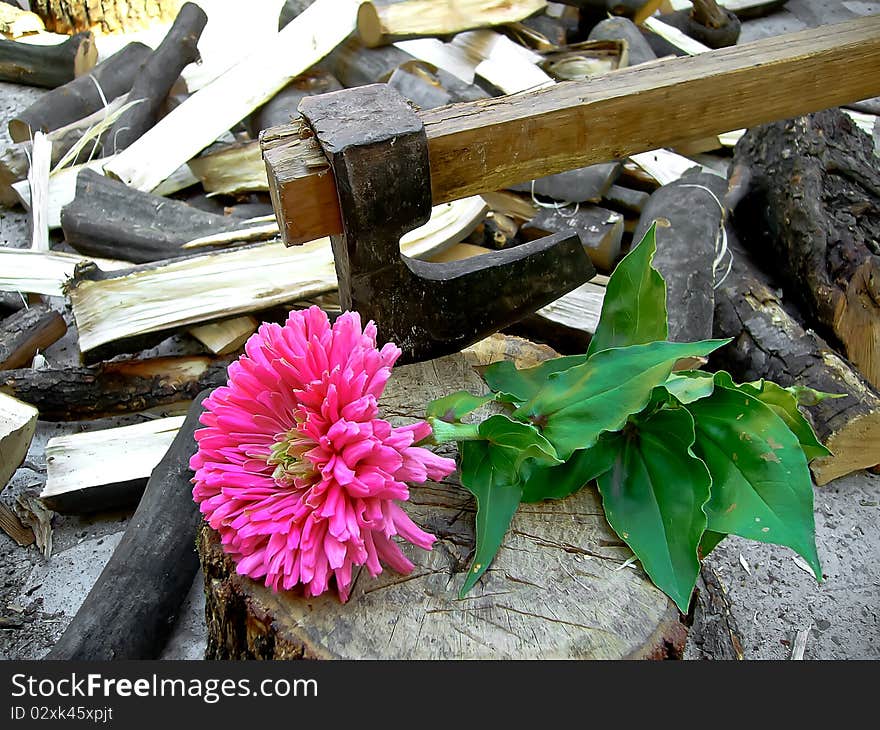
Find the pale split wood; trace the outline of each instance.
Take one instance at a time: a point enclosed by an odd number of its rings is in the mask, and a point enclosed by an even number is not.
[[[472,367],[476,368],[478,372],[484,367],[503,360],[511,360],[518,369],[532,368],[544,361],[558,356],[557,352],[547,345],[535,343],[525,338],[497,333],[491,335],[465,348],[461,352]]]
[[[10,479],[25,458],[34,435],[39,414],[36,408],[13,397],[0,392],[0,492],[4,489]]]
[[[103,486],[139,480],[146,480],[164,455],[185,419],[182,415],[173,417],[154,419],[132,425],[60,436],[49,439],[45,449],[47,469],[46,483],[39,497],[50,507],[86,490],[98,490]]]
[[[643,21],[643,26],[668,42],[677,48],[692,56],[693,55],[710,52],[712,49],[687,35],[679,29],[655,17],[648,17]]]
[[[498,553],[486,574],[462,601],[458,597],[474,544],[474,501],[454,473],[441,482],[413,485],[404,507],[417,524],[439,539],[430,553],[403,543],[402,548],[416,568],[406,577],[387,569],[375,579],[362,569],[355,578],[349,602],[341,604],[333,591],[308,600],[295,592],[275,593],[258,582],[240,575],[222,551],[217,535],[204,526],[197,542],[205,576],[208,658],[474,659],[599,658],[680,657],[687,631],[671,601],[637,568],[618,570],[632,555],[607,524],[598,494],[590,485],[567,499],[520,505]],[[461,354],[395,369],[380,402],[380,415],[399,425],[424,417],[427,402],[461,389],[481,394],[487,388]],[[454,447],[446,446],[445,455],[454,454]]]
[[[401,2],[378,1],[361,2],[357,17],[357,28],[359,36],[366,46],[371,47],[388,44],[394,41],[423,36],[445,36],[476,28],[487,27],[520,21],[545,9],[547,5],[546,0],[405,0]]]
[[[213,353],[219,355],[227,354],[238,350],[257,329],[259,323],[255,318],[249,315],[244,315],[194,327],[189,330],[189,334],[200,342]]]
[[[282,88],[291,80],[328,54],[354,30],[356,7],[354,0],[318,0],[282,29],[272,41],[231,68],[187,99],[105,166],[107,173],[140,190],[151,191],[181,166]]]
[[[45,27],[42,19],[34,13],[4,2],[0,4],[0,34],[13,39],[17,39],[24,35],[43,32]]]
[[[0,502],[0,528],[21,547],[25,547],[34,543],[35,539],[34,533],[32,529],[24,525],[15,513],[7,507],[5,503]]]
[[[188,167],[198,179],[207,193],[220,194],[230,194],[248,191],[268,191],[268,180],[265,165],[263,161],[259,143],[254,141],[224,148],[203,156],[197,157],[189,161]]]
[[[250,312],[315,296],[336,289],[337,281],[330,240],[326,238],[290,250],[281,243],[261,244],[137,267],[95,280],[84,278],[72,283],[67,289],[78,328],[80,349],[84,353],[114,340]],[[428,223],[403,237],[400,250],[405,256],[422,257],[447,247],[467,236],[485,215],[488,208],[482,198],[475,197],[435,207]]]
[[[105,271],[130,267],[130,262],[87,257],[61,252],[44,252],[0,247],[0,291],[24,292],[52,296],[63,296],[65,283],[72,278],[77,265],[92,262]]]
[[[27,180],[31,201],[29,221],[31,233],[31,249],[35,251],[49,252],[49,186],[52,149],[52,141],[43,133],[39,131],[35,133],[31,149],[31,163]]]

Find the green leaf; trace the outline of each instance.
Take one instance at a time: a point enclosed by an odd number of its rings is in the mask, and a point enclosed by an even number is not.
[[[695,370],[697,371],[681,371],[672,373],[663,384],[663,387],[681,403],[686,404],[707,397],[713,392],[715,384],[711,373]]]
[[[701,538],[698,550],[698,554],[701,560],[702,559],[709,555],[727,535],[723,533],[715,532],[710,530],[706,530]]]
[[[460,445],[461,462],[460,472],[462,484],[475,496],[477,503],[476,526],[476,545],[475,554],[459,594],[462,599],[488,568],[495,556],[508,529],[513,516],[520,502],[522,491],[515,472],[511,449],[499,448],[485,441],[470,441]]]
[[[522,502],[537,502],[549,499],[560,499],[569,496],[611,468],[616,454],[612,444],[608,443],[602,436],[594,447],[577,451],[563,464],[550,467],[528,464],[524,472]]]
[[[685,409],[658,410],[646,419],[635,419],[623,431],[607,436],[617,444],[617,455],[611,469],[597,478],[607,520],[614,530],[631,548],[654,583],[674,601],[682,613],[686,613],[700,567],[697,549],[708,522],[702,506],[709,500],[711,479],[707,467],[691,450],[695,437],[693,419]]]
[[[430,440],[433,444],[438,445],[453,441],[471,441],[481,439],[478,424],[450,423],[444,420],[432,417],[428,417],[426,420],[431,427],[432,433]]]
[[[575,450],[591,447],[602,432],[619,430],[629,416],[642,410],[650,400],[654,387],[665,382],[678,358],[707,355],[729,340],[709,340],[695,343],[658,342],[604,350],[591,357],[583,364],[552,374],[534,397],[515,411],[514,417],[538,425],[547,439],[554,445],[560,459],[567,460]]]
[[[549,376],[553,373],[563,371],[573,366],[583,364],[587,359],[587,355],[575,355],[551,359],[531,368],[517,369],[512,361],[501,361],[488,367],[482,375],[489,387],[499,395],[499,399],[519,405],[532,398],[544,384]]]
[[[523,462],[529,459],[541,464],[550,466],[563,463],[557,456],[553,445],[531,424],[513,420],[501,413],[490,417],[479,424],[478,432],[480,437],[499,447],[510,449],[513,455],[509,456],[512,461],[514,470],[518,472]]]
[[[426,411],[427,416],[443,420],[448,422],[459,421],[465,416],[497,398],[494,393],[481,396],[474,395],[467,391],[462,390],[435,400],[428,404]]]
[[[656,251],[656,224],[652,224],[640,243],[636,246],[617,264],[606,286],[606,292],[597,329],[591,340],[587,354],[591,355],[606,349],[666,340],[668,334],[665,281],[658,271],[652,267],[651,262]]]
[[[790,547],[807,560],[813,569],[817,579],[821,581],[821,569],[815,543],[812,483],[805,456],[797,439],[784,422],[772,409],[748,393],[718,386],[711,396],[685,406],[694,417],[696,428],[695,452],[707,464],[713,480],[711,499],[705,508],[709,530]]]
[[[815,390],[806,386],[794,385],[784,389],[793,394],[799,405],[808,406],[814,406],[827,399],[845,398],[847,394],[834,394]]]
[[[737,385],[727,371],[719,371],[715,376],[715,382],[722,386],[742,391],[755,397],[769,407],[782,419],[797,438],[808,462],[812,459],[830,455],[830,451],[818,441],[810,423],[806,419],[798,408],[798,399],[795,394],[771,381],[761,380]]]

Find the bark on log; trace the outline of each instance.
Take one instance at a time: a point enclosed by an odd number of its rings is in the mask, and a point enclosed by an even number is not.
[[[144,63],[129,92],[127,102],[138,102],[123,112],[102,139],[104,156],[109,156],[126,148],[154,125],[158,118],[163,102],[182,71],[187,65],[199,59],[197,44],[207,21],[207,15],[199,6],[187,1],[181,8],[173,24],[160,44]]]
[[[880,461],[880,395],[821,338],[811,330],[805,330],[786,310],[765,277],[750,260],[747,252],[735,242],[733,233],[729,231],[728,236],[733,258],[733,266],[727,278],[715,292],[714,333],[716,337],[733,337],[734,341],[712,355],[711,366],[726,369],[740,380],[770,379],[785,387],[798,384],[826,392],[845,394],[845,398],[825,400],[806,410],[821,441],[834,455],[812,461],[810,467],[817,484],[821,485],[856,470],[872,467]]]
[[[0,39],[0,80],[10,82],[53,89],[69,82],[91,70],[96,64],[98,55],[92,32],[82,32],[59,44],[53,45],[39,45]]]
[[[617,570],[630,554],[605,522],[597,492],[591,486],[564,500],[521,506],[493,564],[465,601],[456,599],[474,543],[474,501],[453,475],[443,482],[413,486],[411,499],[404,506],[416,522],[440,538],[430,554],[407,545],[402,547],[417,566],[409,577],[386,571],[373,580],[364,571],[357,577],[348,603],[342,605],[333,592],[307,599],[293,591],[275,594],[259,582],[237,574],[231,559],[223,553],[217,534],[204,524],[199,532],[198,547],[205,575],[208,658],[344,658],[442,659],[483,658],[653,658],[680,657],[687,631],[672,603],[639,570]],[[395,369],[379,408],[397,424],[423,416],[424,404],[431,399],[462,388],[480,390],[486,388],[462,355]]]
[[[142,192],[85,168],[78,174],[75,199],[61,209],[61,226],[67,242],[81,254],[142,263],[162,260],[188,255],[182,245],[196,238],[242,227],[242,222],[205,212],[179,201]]]
[[[72,621],[46,658],[68,660],[152,659],[158,657],[173,626],[178,612],[189,591],[198,568],[198,558],[192,546],[201,515],[192,497],[189,460],[196,447],[193,436],[203,409],[202,402],[210,391],[204,391],[194,401],[181,428],[168,451],[152,473],[142,498],[118,546]]]
[[[43,304],[38,304],[19,311],[0,322],[0,370],[10,370],[29,366],[37,350],[43,350],[66,334],[67,326],[62,316],[56,311]]]
[[[577,232],[583,246],[594,266],[602,273],[610,273],[620,257],[622,237],[624,230],[624,221],[621,215],[601,207],[592,205],[581,205],[572,213],[563,213],[556,209],[544,208],[527,224],[520,229],[524,240],[533,240],[547,234],[571,231]]]
[[[42,18],[48,30],[58,33],[67,34],[98,27],[104,33],[136,30],[157,23],[172,20],[180,4],[179,0],[140,0],[136,3],[129,0],[102,0],[98,3],[79,0],[31,0],[31,10]]]
[[[31,139],[36,131],[48,132],[92,114],[120,95],[128,92],[142,64],[151,52],[149,47],[139,42],[132,42],[93,68],[90,72],[50,91],[8,122],[9,137],[18,142]]]
[[[628,49],[629,65],[633,66],[650,61],[656,60],[657,56],[639,28],[629,18],[619,17],[610,17],[596,24],[589,33],[588,40],[615,40],[622,39],[627,41]]]
[[[60,421],[89,419],[135,412],[159,406],[191,400],[203,389],[217,387],[226,383],[228,365],[235,357],[182,356],[108,362],[92,367],[49,368],[37,370],[27,369],[0,371],[0,391],[36,407],[42,419]]]
[[[656,252],[653,263],[666,281],[669,340],[681,342],[710,338],[712,331],[714,299],[714,280],[713,263],[716,256],[716,246],[721,229],[723,211],[720,203],[727,190],[727,181],[722,177],[708,173],[689,173],[679,180],[663,186],[653,193],[645,206],[633,235],[633,243],[637,245],[656,219]]]
[[[303,97],[321,94],[343,88],[342,84],[329,72],[316,67],[300,75],[249,116],[246,126],[253,139],[257,139],[260,131],[277,125],[288,124],[294,119],[299,117],[298,106]]]
[[[858,367],[874,388],[880,387],[880,172],[870,136],[860,131],[851,118],[837,108],[749,130],[735,148],[735,163],[747,167],[752,179],[735,221],[745,247],[756,253],[766,270],[778,271],[787,295],[802,307],[808,322],[826,337],[841,344],[846,357]]]
[[[336,48],[327,58],[327,62],[332,68],[334,75],[345,88],[387,81],[396,68],[405,63],[415,59],[410,54],[394,46],[375,48],[368,48],[353,37]]]

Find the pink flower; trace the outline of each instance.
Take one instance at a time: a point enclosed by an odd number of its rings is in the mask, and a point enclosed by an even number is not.
[[[454,469],[455,462],[413,445],[432,433],[426,422],[395,428],[378,417],[377,403],[400,351],[393,343],[376,350],[376,328],[371,321],[362,332],[359,314],[346,312],[331,327],[325,312],[316,307],[292,312],[284,326],[264,323],[245,345],[245,354],[229,366],[227,386],[216,389],[204,402],[203,427],[194,434],[199,448],[189,464],[195,471],[193,496],[211,527],[219,532],[224,550],[236,561],[238,573],[262,580],[276,591],[303,584],[307,595],[316,596],[326,591],[333,576],[342,602],[349,597],[353,567],[364,565],[374,578],[383,570],[380,561],[404,575],[414,567],[392,539],[396,534],[428,551],[436,538],[417,527],[395,500],[407,500],[409,493],[406,483],[441,479]]]

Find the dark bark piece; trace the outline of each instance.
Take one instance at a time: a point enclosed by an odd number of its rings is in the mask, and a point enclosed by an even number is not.
[[[399,91],[401,95],[411,102],[419,109],[431,109],[448,104],[485,98],[489,98],[489,94],[475,84],[468,84],[442,69],[438,69],[420,61],[405,62],[391,73],[387,83]]]
[[[612,17],[601,21],[594,26],[588,36],[588,40],[626,40],[628,45],[629,67],[656,59],[657,56],[641,31],[630,19],[622,17]]]
[[[210,659],[375,658],[379,659],[653,658],[680,657],[687,631],[672,603],[638,570],[617,570],[628,553],[605,522],[598,493],[589,487],[564,500],[521,506],[493,563],[464,602],[456,597],[474,542],[474,501],[452,474],[441,483],[416,484],[405,507],[416,523],[440,538],[431,552],[402,546],[417,567],[408,577],[387,569],[374,580],[364,571],[355,582],[348,603],[341,604],[333,591],[308,600],[296,591],[274,593],[260,582],[237,574],[231,559],[223,553],[217,534],[205,525],[199,532],[198,547],[205,578],[208,647],[206,655]],[[424,403],[460,388],[483,393],[485,386],[461,354],[395,370],[380,402],[380,412],[398,426],[424,416]]]
[[[641,214],[650,196],[649,194],[641,190],[637,190],[624,186],[612,185],[604,197],[603,204],[615,210],[637,215]]]
[[[564,19],[549,16],[545,14],[539,14],[523,19],[520,24],[540,34],[555,46],[562,46],[568,43],[569,35],[574,33],[577,27],[576,23],[568,22]]]
[[[775,289],[751,260],[749,255],[736,241],[732,231],[728,231],[728,244],[733,256],[733,264],[729,275],[715,292],[714,336],[734,338],[732,342],[712,355],[710,366],[727,369],[737,380],[748,381],[765,378],[787,387],[796,384],[831,393],[846,394],[844,398],[826,400],[806,410],[819,438],[833,452],[832,456],[814,460],[810,465],[816,483],[822,485],[833,479],[857,470],[870,467],[880,461],[880,395],[821,338],[811,330],[805,330],[783,306]]]
[[[344,88],[337,78],[327,71],[319,68],[313,68],[299,76],[281,90],[270,100],[252,113],[248,118],[246,125],[252,138],[257,139],[260,131],[278,125],[288,124],[299,116],[298,108],[299,102],[305,97],[324,93]]]
[[[14,292],[0,291],[0,316],[4,317],[25,307],[25,301],[18,292]]]
[[[725,8],[719,8],[726,15],[727,22],[721,26],[705,25],[699,20],[695,18],[691,9],[682,10],[662,16],[662,21],[680,30],[690,37],[711,48],[715,49],[735,45],[739,37],[741,29],[741,22],[735,13]]]
[[[228,217],[205,212],[179,201],[143,192],[90,170],[85,169],[78,174],[75,199],[61,209],[61,226],[68,244],[84,255],[120,259],[139,264],[200,253],[180,248],[182,244],[205,235],[241,228],[241,222]]]
[[[880,96],[871,98],[847,104],[846,107],[861,112],[880,116]]]
[[[89,514],[106,511],[127,509],[137,505],[143,495],[148,479],[133,479],[104,484],[47,495],[40,495],[41,501],[50,509],[61,514]]]
[[[377,48],[368,48],[353,36],[332,52],[327,58],[335,76],[343,86],[347,88],[381,82],[387,82],[394,70],[404,63],[415,60],[410,54],[393,46],[385,46]]]
[[[171,630],[181,605],[189,591],[198,568],[198,560],[193,543],[201,516],[192,496],[189,461],[196,448],[193,435],[203,411],[202,402],[211,392],[206,390],[199,394],[191,405],[184,423],[166,454],[154,470],[139,504],[126,529],[125,534],[73,620],[46,658],[68,660],[150,659],[158,657]]]
[[[117,97],[128,92],[142,64],[151,52],[149,47],[139,42],[133,42],[94,67],[90,72],[50,91],[9,121],[8,130],[11,138],[18,142],[31,139],[35,131],[51,131],[89,115]],[[99,93],[98,85],[103,94]]]
[[[31,0],[30,9],[44,20],[47,30],[63,34],[97,28],[106,33],[134,30],[148,26],[153,23],[169,20],[173,17],[179,6],[179,0],[111,0],[89,1],[77,0]]]
[[[713,264],[716,254],[716,243],[721,232],[722,212],[720,204],[727,190],[727,180],[709,173],[688,173],[679,180],[661,187],[653,193],[645,206],[633,235],[633,245],[639,242],[656,219],[656,238],[657,250],[652,264],[666,280],[669,340],[681,342],[711,338],[714,301],[714,281]],[[695,186],[707,187],[711,192]]]
[[[279,30],[286,26],[287,24],[298,16],[311,5],[313,4],[315,0],[285,0],[279,15]]]
[[[201,390],[226,384],[228,364],[238,355],[220,357],[188,356],[105,362],[93,367],[82,367],[8,370],[0,372],[0,391],[38,408],[41,419],[61,421],[89,419],[136,412],[159,406],[191,400]]]
[[[66,334],[67,326],[62,316],[56,311],[41,303],[19,311],[0,322],[0,370],[16,369],[28,366],[38,350],[43,350]]]
[[[880,386],[880,172],[870,136],[862,131],[838,108],[751,129],[740,141],[735,150],[735,163],[748,169],[751,181],[734,223],[745,247],[754,252],[766,270],[777,272],[787,294],[800,305],[809,324],[834,343],[839,342],[846,357],[857,366],[874,387]]]
[[[563,172],[534,180],[534,184],[527,182],[511,186],[507,189],[523,192],[533,192],[538,195],[543,195],[559,201],[576,202],[599,202],[619,176],[622,166],[619,161],[611,161]]]
[[[159,116],[163,102],[184,68],[199,59],[197,44],[207,21],[207,15],[199,6],[188,1],[181,8],[174,22],[159,45],[144,63],[133,83],[126,102],[138,102],[122,113],[102,138],[103,150],[105,157],[124,150],[155,124]]]
[[[71,36],[68,40],[56,45],[39,45],[0,39],[0,80],[52,89],[67,83],[93,68],[97,60],[97,50],[92,32],[84,32]]]
[[[576,232],[593,264],[599,272],[610,273],[620,256],[622,238],[624,230],[623,217],[619,214],[598,206],[590,205],[579,205],[576,210],[566,211],[543,207],[533,219],[522,227],[521,232],[524,240],[531,240],[551,233]]]

